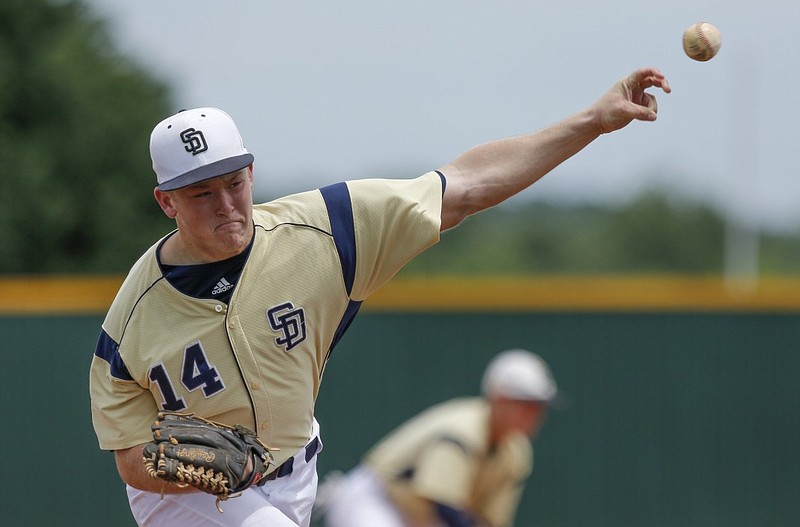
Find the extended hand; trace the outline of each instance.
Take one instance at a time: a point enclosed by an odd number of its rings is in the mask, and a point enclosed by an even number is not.
[[[642,68],[621,79],[602,97],[589,109],[602,133],[609,133],[624,127],[633,120],[655,121],[657,116],[657,102],[655,97],[645,91],[648,87],[659,87],[666,93],[670,93],[671,89],[665,76],[658,70],[654,68]]]

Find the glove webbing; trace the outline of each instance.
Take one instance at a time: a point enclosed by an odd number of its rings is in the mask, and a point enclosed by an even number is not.
[[[213,469],[209,469],[179,462],[177,465],[177,473],[175,477],[179,480],[176,484],[181,487],[192,486],[199,488],[216,495],[223,500],[228,499],[230,491],[229,486],[229,482],[224,473],[215,473]],[[157,478],[166,475],[166,458],[164,455],[165,444],[162,443],[159,447],[159,458],[155,467],[151,464],[147,464],[146,469],[150,477]],[[198,454],[203,454],[206,452],[196,449]],[[188,451],[183,451],[181,455],[188,455]]]

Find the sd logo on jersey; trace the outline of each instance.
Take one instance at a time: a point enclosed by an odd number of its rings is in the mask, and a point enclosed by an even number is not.
[[[282,334],[281,336],[275,339],[276,344],[285,348],[287,352],[303,341],[306,337],[305,315],[303,308],[295,308],[291,302],[287,302],[271,308],[267,312],[267,318],[270,326],[273,330]]]

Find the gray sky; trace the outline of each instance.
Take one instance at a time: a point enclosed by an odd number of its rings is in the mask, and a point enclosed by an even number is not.
[[[86,0],[105,19],[120,50],[138,60],[175,89],[176,109],[205,105],[222,107],[235,118],[256,161],[256,195],[275,196],[349,179],[369,177],[412,177],[444,164],[478,142],[537,130],[579,110],[601,96],[618,78],[641,66],[657,66],[668,76],[674,93],[659,95],[659,120],[655,123],[635,123],[614,135],[602,137],[516,199],[619,202],[646,188],[669,186],[691,197],[707,201],[751,225],[788,228],[800,225],[800,177],[795,159],[800,106],[794,94],[800,79],[800,6],[787,0],[676,0],[659,4],[630,0],[562,0],[550,3],[516,0],[405,0],[399,3],[359,0],[330,2],[245,0],[224,2],[217,0]],[[707,63],[693,62],[682,53],[681,38],[684,29],[696,21],[710,21],[722,30],[723,42],[719,55]]]

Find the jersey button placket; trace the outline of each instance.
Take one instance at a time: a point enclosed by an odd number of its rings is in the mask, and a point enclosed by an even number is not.
[[[264,384],[256,380],[252,380],[251,376],[258,378],[258,368],[253,358],[244,334],[244,326],[238,318],[236,309],[232,308],[228,309],[225,327],[227,328],[228,336],[236,362],[238,363],[245,382],[244,386],[249,392],[256,429],[262,430],[266,430],[264,421],[258,417],[263,412],[259,412],[259,402],[264,398],[262,385]],[[240,346],[243,353],[240,354]]]

